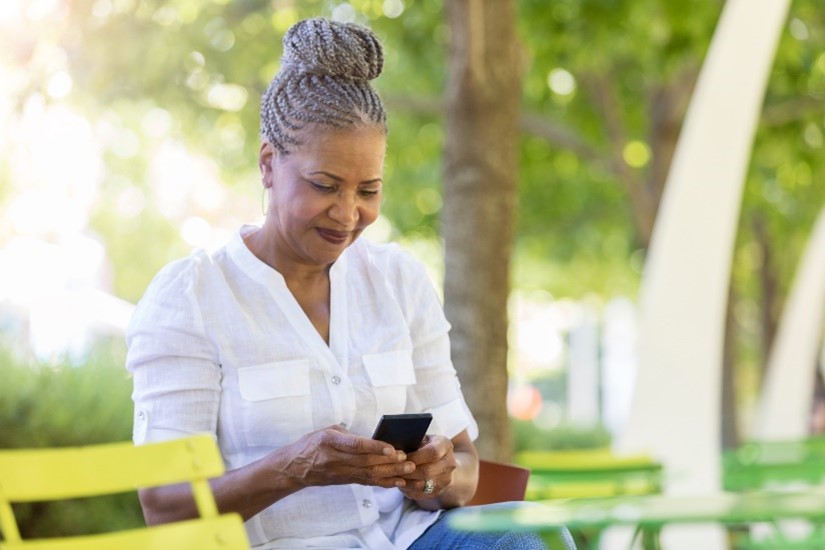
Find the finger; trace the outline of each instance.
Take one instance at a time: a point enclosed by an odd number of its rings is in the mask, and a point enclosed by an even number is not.
[[[380,441],[360,436],[347,432],[341,432],[331,427],[331,429],[325,432],[324,443],[328,445],[332,448],[343,453],[365,455],[380,455],[394,460],[397,462],[404,462],[407,458],[406,454],[393,448],[390,444]]]
[[[419,500],[436,498],[448,490],[451,485],[451,476],[440,476],[419,480],[413,480],[407,479],[407,485],[402,489],[402,493],[407,497],[414,500]]]
[[[406,487],[407,481],[402,478],[393,477],[391,478],[383,478],[378,480],[374,483],[372,485],[384,488],[392,489],[393,488],[403,489]]]
[[[403,476],[405,479],[423,483],[427,479],[431,479],[443,476],[450,471],[445,466],[440,463],[429,463],[427,464],[417,464],[413,471]]]
[[[351,474],[355,482],[365,485],[376,485],[389,488],[394,487],[405,487],[408,481],[402,477],[412,472],[415,467],[414,463],[408,462],[398,463],[383,464],[369,467],[357,468],[351,470]]]
[[[335,424],[327,427],[321,430],[321,444],[344,453],[355,454],[376,454],[388,456],[392,456],[396,454],[391,444],[359,436],[348,431],[339,425]]]
[[[407,485],[402,476],[410,474],[415,468],[414,463],[408,461],[400,462],[390,461],[382,455],[362,455],[339,452],[331,449],[325,452],[321,451],[315,454],[311,460],[312,468],[310,472],[306,472],[305,476],[317,482],[312,484],[329,485],[356,483],[366,485],[379,485],[383,487],[394,487]]]
[[[377,484],[383,487],[403,487],[407,485],[407,481],[406,477],[415,470],[415,465],[411,462],[400,462],[402,463],[383,464],[362,470],[366,473],[366,481],[368,485],[373,485]]]
[[[404,477],[409,480],[423,480],[446,476],[446,479],[451,479],[453,472],[459,464],[456,461],[455,456],[450,449],[450,452],[431,462],[420,462],[416,460],[422,455],[416,456],[410,454],[408,458],[412,461],[416,463],[416,469],[410,474]]]
[[[418,465],[420,465],[437,462],[447,456],[451,456],[453,449],[453,445],[451,440],[443,436],[427,436],[426,441],[421,447],[412,453],[407,457]]]

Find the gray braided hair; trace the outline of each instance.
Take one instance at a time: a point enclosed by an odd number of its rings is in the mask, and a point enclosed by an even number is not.
[[[383,49],[376,35],[370,29],[351,23],[342,23],[321,18],[314,18],[298,22],[289,29],[283,39],[284,50],[279,73],[272,80],[261,99],[261,137],[283,153],[288,153],[301,144],[297,134],[308,125],[322,125],[335,129],[349,128],[364,124],[378,127],[386,133],[386,113],[380,98],[369,82],[380,74],[383,67]]]

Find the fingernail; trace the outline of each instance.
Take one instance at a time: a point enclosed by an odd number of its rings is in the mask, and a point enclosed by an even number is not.
[[[412,473],[415,469],[415,465],[412,463],[408,463],[410,464],[405,465],[405,472],[408,473]]]
[[[383,453],[384,455],[388,456],[392,456],[395,452],[395,450],[390,448],[384,448]]]
[[[406,483],[404,480],[399,480],[395,482],[395,486],[399,488],[401,488],[405,487]]]
[[[397,457],[397,461],[400,462],[402,462],[406,460],[406,454],[402,451],[398,451]]]

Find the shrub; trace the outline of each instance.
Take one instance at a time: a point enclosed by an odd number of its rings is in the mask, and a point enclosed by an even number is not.
[[[551,429],[543,429],[537,426],[532,422],[512,419],[511,424],[514,441],[514,451],[518,452],[526,450],[552,450],[601,448],[608,447],[611,441],[611,436],[608,430],[601,426],[585,428],[564,425]]]
[[[116,348],[95,350],[84,365],[61,364],[48,365],[16,359],[10,352],[0,349],[0,440],[0,448],[29,448],[71,446],[123,441],[131,439],[132,406],[130,397],[131,382],[123,365],[123,352]],[[65,536],[109,531],[144,525],[136,493],[53,502],[15,505],[15,513],[23,537]]]

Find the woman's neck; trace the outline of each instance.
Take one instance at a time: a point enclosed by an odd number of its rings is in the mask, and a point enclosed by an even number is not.
[[[294,260],[287,254],[279,251],[280,247],[275,239],[268,236],[265,231],[259,229],[243,238],[244,242],[249,250],[260,260],[279,272],[289,287],[296,286],[303,287],[315,285],[319,283],[326,284],[329,279],[329,272],[331,265],[310,264]]]

